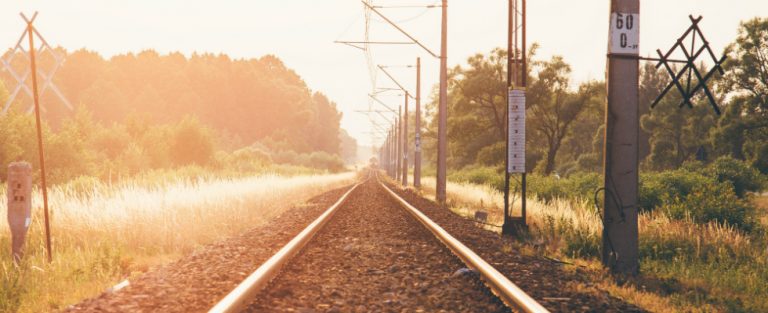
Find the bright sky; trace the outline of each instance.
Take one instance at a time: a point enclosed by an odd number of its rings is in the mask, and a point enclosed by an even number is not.
[[[365,57],[361,50],[333,43],[334,40],[362,40],[364,27],[363,6],[359,0],[234,0],[226,1],[154,0],[110,1],[96,0],[2,0],[0,4],[0,49],[14,44],[24,27],[18,12],[40,12],[36,25],[49,42],[73,50],[85,47],[105,56],[151,48],[164,53],[172,51],[225,53],[237,58],[249,58],[275,54],[301,75],[312,89],[326,93],[344,113],[342,124],[362,144],[369,145],[371,125],[367,116],[354,112],[369,108],[367,94],[372,89]],[[528,0],[528,42],[540,42],[539,58],[561,55],[573,66],[574,82],[604,78],[610,0]],[[739,21],[757,16],[768,16],[768,0],[641,0],[641,55],[649,55],[658,48],[666,51],[689,25],[688,14],[705,16],[701,26],[717,54],[735,38]],[[449,0],[448,66],[463,64],[468,57],[478,52],[487,52],[495,47],[506,46],[507,0]],[[427,103],[438,76],[438,61],[416,46],[376,46],[372,52],[375,64],[390,65],[414,64],[416,56],[422,56],[423,100]],[[440,9],[388,9],[383,11],[433,51],[439,53]],[[378,18],[371,23],[371,40],[406,40]],[[415,89],[415,73],[409,68],[393,68],[392,73],[408,88]],[[439,0],[373,0],[376,5],[439,4]],[[378,73],[378,87],[394,87],[385,75]],[[400,104],[403,97],[393,96],[383,98],[392,106]]]

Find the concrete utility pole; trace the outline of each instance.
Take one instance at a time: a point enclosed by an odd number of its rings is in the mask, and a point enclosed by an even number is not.
[[[388,174],[389,172],[389,159],[388,155],[389,147],[389,131],[387,131],[387,135],[388,136],[384,137],[384,142],[381,146],[381,168],[383,168]]]
[[[403,136],[402,134],[403,142],[403,156],[402,179],[402,185],[407,188],[408,184],[408,101],[409,95],[406,91],[404,96],[405,102],[404,114],[402,115],[403,123]]]
[[[396,163],[394,177],[396,181],[400,180],[401,171],[400,171],[402,163],[401,156],[401,133],[400,128],[402,123],[400,118],[402,111],[402,105],[398,109],[398,117],[395,123],[395,161]]]
[[[634,274],[639,273],[638,250],[638,214],[637,210],[638,194],[639,117],[638,103],[639,57],[639,0],[611,0],[611,9],[607,71],[607,100],[604,157],[604,203],[603,218],[604,222],[602,256],[603,263],[615,273]]]
[[[390,132],[390,163],[391,165],[389,174],[392,178],[396,178],[397,160],[396,155],[397,151],[396,146],[396,130],[395,130],[397,123],[397,118],[393,123],[392,128]]]
[[[441,52],[440,53],[440,76],[439,93],[438,124],[437,169],[436,182],[436,199],[439,204],[443,205],[446,201],[447,158],[447,0],[442,0]]]
[[[414,162],[414,186],[417,188],[421,187],[421,119],[420,102],[421,98],[420,73],[420,57],[417,57],[416,64],[416,70],[417,74],[416,83],[416,95],[415,102],[416,100],[415,117],[415,139]]]
[[[392,172],[393,167],[392,150],[392,129],[390,128],[387,139],[387,173],[391,178],[393,175],[393,170]]]

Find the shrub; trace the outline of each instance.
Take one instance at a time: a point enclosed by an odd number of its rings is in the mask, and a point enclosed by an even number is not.
[[[730,183],[733,187],[734,191],[739,198],[744,198],[748,192],[755,192],[760,191],[764,188],[765,180],[759,171],[745,162],[727,156],[718,158],[704,169],[704,173],[720,182],[725,182]]]
[[[729,183],[711,182],[698,187],[685,197],[678,197],[676,196],[672,199],[665,199],[666,204],[663,208],[670,217],[678,219],[682,219],[689,218],[696,223],[701,224],[713,221],[730,225],[745,231],[751,231],[755,224],[755,209],[744,200],[738,197]]]
[[[449,180],[457,182],[466,182],[470,183],[490,186],[496,190],[503,191],[504,185],[504,175],[503,170],[491,167],[467,167],[458,171],[454,171],[449,174]]]
[[[504,156],[506,152],[506,142],[497,142],[497,143],[482,148],[477,154],[476,159],[477,163],[487,166],[498,166],[504,164],[504,158],[500,158],[499,156]]]
[[[308,163],[303,165],[316,168],[326,169],[333,172],[338,172],[344,170],[344,163],[342,159],[337,155],[332,155],[328,153],[324,152],[314,152],[309,155],[308,159]]]
[[[214,142],[209,130],[196,119],[192,118],[185,118],[176,127],[171,143],[170,152],[171,160],[178,165],[207,165],[213,160],[214,152]]]
[[[558,178],[554,176],[531,176],[529,180],[529,189],[531,193],[535,194],[541,199],[548,202],[556,198],[571,199],[578,198],[587,199],[591,201],[595,190],[601,186],[601,175],[591,172],[587,173],[583,172],[579,172],[567,178]]]
[[[254,148],[249,147],[234,151],[231,155],[225,158],[223,168],[232,168],[242,172],[250,172],[269,165],[272,163],[272,159],[268,153]]]
[[[700,189],[711,180],[700,174],[682,169],[672,171],[654,172],[640,175],[639,199],[638,204],[641,211],[651,211],[664,204],[665,199],[684,198],[695,189]]]
[[[297,162],[298,154],[295,152],[291,150],[281,150],[283,151],[278,151],[273,153],[271,157],[274,162],[281,164],[297,164]]]

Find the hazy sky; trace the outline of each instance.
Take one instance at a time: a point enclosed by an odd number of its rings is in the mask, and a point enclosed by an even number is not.
[[[369,118],[353,111],[368,109],[371,86],[366,60],[361,50],[333,43],[334,40],[361,40],[364,28],[363,6],[359,0],[234,0],[227,1],[151,0],[116,1],[93,0],[1,0],[0,5],[0,49],[14,44],[24,27],[18,12],[40,12],[36,25],[49,42],[73,50],[85,47],[107,56],[151,48],[163,53],[172,51],[225,53],[237,58],[249,58],[275,54],[301,75],[312,89],[326,93],[344,113],[342,126],[363,144],[369,144]],[[539,58],[561,55],[572,65],[574,82],[603,78],[608,30],[609,0],[528,0],[528,42],[540,42]],[[701,26],[717,53],[735,38],[739,21],[757,16],[768,16],[768,0],[641,0],[641,55],[649,55],[658,48],[666,51],[689,25],[688,14],[705,16]],[[461,65],[470,55],[506,45],[507,0],[449,0],[448,66]],[[439,52],[440,9],[385,9],[389,16],[435,52]],[[372,51],[375,63],[387,65],[413,64],[417,55],[422,57],[423,100],[427,102],[438,75],[438,61],[415,46],[378,47]],[[406,40],[375,17],[371,25],[371,40]],[[415,74],[412,69],[400,68],[391,70],[408,88],[415,88]],[[376,5],[439,4],[437,0],[373,0]],[[393,87],[381,72],[377,79],[379,87]],[[393,95],[384,99],[392,106],[400,104],[403,98]]]

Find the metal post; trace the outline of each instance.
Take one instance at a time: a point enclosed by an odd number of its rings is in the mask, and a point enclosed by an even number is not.
[[[388,155],[388,174],[390,177],[394,177],[394,162],[393,153],[394,155],[393,148],[393,135],[391,127],[389,132],[388,147],[388,151],[387,149]]]
[[[387,173],[391,178],[392,176],[392,166],[393,168],[392,159],[392,152],[391,148],[392,144],[392,132],[391,128],[389,129],[387,140]]]
[[[511,221],[509,197],[510,197],[510,188],[509,155],[506,151],[509,151],[509,135],[507,130],[505,137],[505,163],[504,168],[505,177],[504,200],[504,217],[502,227],[502,234],[511,234],[513,226]],[[514,0],[509,0],[508,13],[508,28],[507,61],[507,88],[509,89],[513,88],[513,57],[514,53],[513,48],[514,18],[516,14],[514,11]],[[507,107],[505,114],[510,111]]]
[[[420,102],[421,98],[420,65],[420,57],[417,57],[416,64],[417,79],[416,80],[416,95],[415,102],[416,100],[415,117],[415,140],[414,163],[414,185],[417,189],[421,187],[421,119]]]
[[[40,164],[41,178],[41,187],[43,196],[44,212],[44,220],[46,240],[46,245],[47,259],[49,263],[52,261],[51,240],[49,216],[47,187],[46,180],[45,159],[44,154],[41,124],[40,110],[38,93],[37,76],[34,40],[34,28],[31,21],[27,23],[29,38],[29,51],[31,66],[31,72],[33,92],[33,97],[35,108],[36,125],[38,141],[38,148]]]
[[[522,0],[522,39],[521,56],[522,62],[521,85],[522,89],[527,87],[527,60],[526,37],[527,33],[526,16],[526,0]],[[526,172],[522,173],[521,182],[521,203],[522,225],[525,227],[527,223],[527,169],[526,167]]]
[[[408,184],[408,100],[409,96],[408,92],[405,92],[405,106],[404,111],[402,116],[403,122],[403,133],[402,137],[403,141],[403,152],[402,181],[402,185],[407,188]]]
[[[389,152],[390,164],[389,175],[394,179],[396,176],[396,160],[395,156],[396,154],[395,129],[397,122],[396,118],[393,125],[391,129],[390,130],[390,143],[389,141],[390,148]]]
[[[396,179],[396,170],[397,166],[396,151],[397,153],[396,144],[396,132],[397,118],[395,120],[390,131],[390,174],[391,178]]]
[[[394,171],[395,172],[393,177],[396,181],[400,181],[401,170],[400,172],[402,162],[401,157],[401,132],[400,128],[402,124],[400,118],[402,111],[402,106],[400,106],[398,110],[398,117],[395,124],[395,159],[396,165]]]
[[[444,205],[446,201],[447,155],[447,62],[447,0],[442,0],[441,46],[440,61],[440,75],[439,96],[438,119],[438,131],[437,164],[436,187],[436,199],[439,204]]]
[[[509,0],[508,13],[507,77],[508,96],[511,97],[512,90],[519,91],[524,91],[527,82],[526,33],[526,0],[522,0],[522,10],[518,10],[518,5],[521,0]],[[509,235],[515,234],[518,228],[524,228],[528,225],[526,223],[527,209],[527,168],[521,172],[521,218],[512,217],[510,200],[511,162],[509,152],[511,148],[509,143],[513,141],[510,135],[511,130],[510,119],[510,98],[507,103],[507,109],[504,116],[507,117],[506,145],[505,170],[504,207],[504,221],[502,227],[502,234]],[[522,24],[518,23],[522,18]]]
[[[617,57],[616,54],[638,55],[637,50],[631,51],[615,49],[609,45],[608,62],[606,124],[604,154],[604,203],[603,218],[604,222],[602,256],[603,263],[615,273],[634,274],[639,273],[638,250],[638,226],[637,222],[639,133],[638,84],[639,62],[636,57]],[[639,24],[639,0],[611,0],[610,35],[622,38],[622,47],[631,38]],[[631,18],[631,26],[626,22]]]

